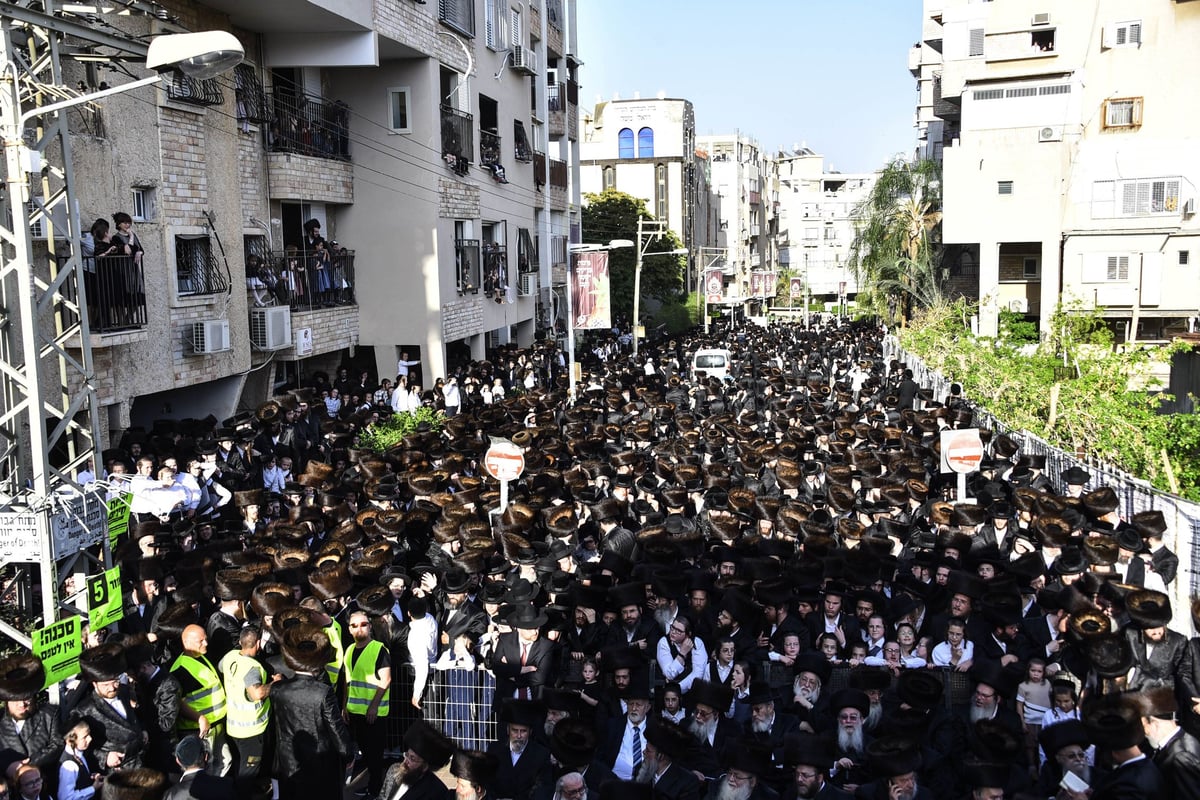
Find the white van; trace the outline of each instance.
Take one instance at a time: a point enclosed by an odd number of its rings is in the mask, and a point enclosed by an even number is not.
[[[691,375],[694,380],[700,380],[710,376],[723,380],[728,377],[731,366],[731,354],[728,349],[718,348],[698,350],[693,357],[691,365]]]

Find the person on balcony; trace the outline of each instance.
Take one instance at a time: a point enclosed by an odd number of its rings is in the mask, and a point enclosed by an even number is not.
[[[313,250],[309,260],[309,271],[310,279],[309,284],[313,291],[315,303],[323,307],[328,307],[332,305],[333,273],[334,269],[331,255],[326,247],[326,241],[318,236],[313,242]]]
[[[112,237],[113,243],[125,247],[125,254],[131,257],[129,262],[122,262],[121,269],[124,284],[119,287],[120,293],[114,295],[118,308],[118,323],[124,325],[133,324],[135,320],[134,311],[145,306],[145,290],[141,271],[144,250],[137,234],[132,228],[133,218],[126,212],[117,212],[112,215],[117,232]]]

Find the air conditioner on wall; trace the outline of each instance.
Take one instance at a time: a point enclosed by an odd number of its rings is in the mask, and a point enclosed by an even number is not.
[[[291,346],[292,338],[290,309],[286,306],[274,306],[276,307],[256,308],[251,309],[250,330],[250,337],[253,347],[262,350],[279,350]]]
[[[1183,204],[1181,209],[1183,216],[1188,217],[1194,216],[1196,212],[1196,202],[1195,198],[1188,198]]]
[[[538,274],[532,272],[528,273],[523,273],[519,274],[518,289],[519,296],[531,296],[536,293],[538,286]]]
[[[1032,26],[1040,26],[1049,25],[1051,20],[1050,14],[1047,11],[1042,13],[1037,13],[1033,15],[1031,23]]]
[[[1038,134],[1038,142],[1057,142],[1062,141],[1063,135],[1063,126],[1046,126],[1039,129]]]
[[[193,354],[209,354],[227,351],[231,349],[230,341],[229,322],[223,318],[218,320],[204,320],[192,323],[189,338]]]
[[[512,47],[511,62],[513,69],[531,75],[536,75],[538,71],[537,53],[529,48],[518,45]]]

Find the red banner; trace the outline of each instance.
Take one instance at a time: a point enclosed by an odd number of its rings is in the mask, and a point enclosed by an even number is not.
[[[575,254],[575,267],[571,274],[571,286],[573,309],[573,328],[582,330],[605,329],[611,328],[611,299],[609,275],[609,253],[601,251]]]

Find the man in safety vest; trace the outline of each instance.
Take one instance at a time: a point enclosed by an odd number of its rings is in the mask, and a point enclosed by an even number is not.
[[[315,597],[309,596],[300,602],[302,608],[308,609],[313,614],[313,623],[324,629],[330,640],[335,658],[326,665],[326,675],[330,684],[336,688],[343,664],[345,647],[341,623],[330,615],[321,601]]]
[[[383,780],[384,729],[380,720],[386,719],[390,708],[389,697],[391,681],[390,657],[387,648],[374,639],[369,615],[362,611],[354,611],[349,617],[349,627],[354,643],[344,654],[343,676],[345,687],[345,715],[355,740],[362,753],[369,774],[366,795],[371,798],[379,794]]]
[[[182,693],[177,728],[182,736],[193,732],[207,741],[213,758],[211,772],[223,776],[229,767],[229,756],[225,740],[226,694],[219,674],[207,657],[207,633],[199,624],[191,624],[184,629],[181,636],[183,652],[173,663],[170,672],[179,682]]]
[[[269,773],[261,769],[269,720],[271,687],[283,677],[277,673],[268,678],[266,669],[258,659],[261,643],[261,628],[255,623],[250,623],[240,631],[238,649],[229,651],[218,664],[222,676],[227,700],[226,733],[231,756],[231,776],[234,780],[236,797],[243,800],[262,795],[264,787],[260,785],[264,779],[269,781]]]

